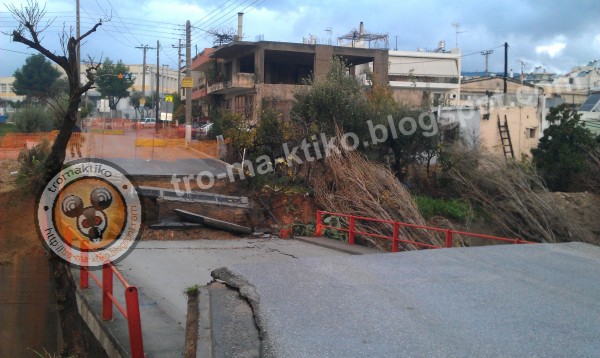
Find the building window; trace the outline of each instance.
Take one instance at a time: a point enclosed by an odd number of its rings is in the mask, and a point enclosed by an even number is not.
[[[529,138],[536,138],[536,136],[537,128],[526,128],[526,137]]]
[[[443,105],[443,95],[440,93],[434,93],[433,96],[433,106],[438,106]]]
[[[8,92],[7,89],[7,84],[1,84],[0,88],[0,92],[6,93]]]

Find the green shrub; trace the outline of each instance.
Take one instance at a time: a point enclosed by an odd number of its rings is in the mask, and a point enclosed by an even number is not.
[[[22,189],[25,190],[31,189],[35,192],[43,185],[46,171],[45,170],[44,163],[51,150],[51,144],[47,139],[43,139],[38,145],[31,149],[23,149],[20,153],[18,159],[20,166],[17,182]]]
[[[435,216],[441,216],[450,219],[461,221],[466,221],[472,214],[471,207],[466,203],[462,201],[454,199],[448,199],[434,198],[426,196],[415,196],[415,201],[423,217],[428,220]]]
[[[52,130],[52,118],[43,108],[33,106],[25,108],[14,114],[14,118],[16,127],[19,132],[27,133],[40,132],[46,132]]]
[[[18,129],[14,126],[16,125],[5,123],[0,123],[0,137],[5,135],[7,133],[14,132]]]

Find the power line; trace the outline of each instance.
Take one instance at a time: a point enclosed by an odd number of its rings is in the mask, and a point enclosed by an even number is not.
[[[217,14],[212,15],[211,17],[206,20],[203,21],[203,28],[209,28],[210,24],[214,23],[215,19],[219,19],[222,17],[216,17],[223,14],[228,14],[226,13],[230,10],[228,9],[234,9],[238,7],[239,5],[248,0],[238,0],[225,7],[220,9],[221,12]],[[208,38],[198,31],[202,31],[206,32],[208,30],[204,30],[197,27],[195,27],[195,31],[191,34],[197,33],[195,34],[199,34],[203,37],[208,41]],[[196,22],[194,25],[198,24],[200,22]]]
[[[135,37],[129,28],[124,24],[122,20],[118,14],[116,10],[113,6],[110,0],[108,0],[109,5],[119,20],[131,35],[133,39],[137,41],[137,43],[141,43],[143,41],[141,41]]]
[[[12,52],[16,53],[29,55],[33,55],[35,53],[27,53],[19,51],[12,50],[3,48],[0,48],[0,50],[5,51]]]
[[[203,21],[212,14],[216,11],[222,8],[229,2],[232,0],[227,0],[226,2],[212,10],[211,12],[206,15],[201,19],[197,21],[193,24],[191,26],[193,27],[199,23]]]
[[[204,26],[206,28],[216,28],[221,25],[220,24],[215,26],[215,24],[226,16],[227,16],[231,13],[228,12],[223,12],[220,17],[215,17],[212,21],[205,23]],[[242,7],[242,5],[251,0],[241,0],[238,4],[233,7],[232,9],[238,9],[234,12],[236,13],[241,11],[237,8]]]
[[[233,18],[236,18],[234,17],[238,14],[235,14],[227,18],[222,22],[219,24],[215,26],[217,28]],[[240,11],[237,12],[244,12],[253,5],[259,1],[260,0],[254,0],[254,1]],[[266,0],[262,0],[263,3]]]

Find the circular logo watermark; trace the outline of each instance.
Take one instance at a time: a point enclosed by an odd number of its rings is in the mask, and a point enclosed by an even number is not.
[[[143,208],[136,186],[121,168],[107,161],[96,159],[86,159],[71,162],[47,184],[38,197],[36,208],[37,227],[44,244],[61,258],[76,266],[97,267],[106,263],[118,261],[133,249],[142,232]]]

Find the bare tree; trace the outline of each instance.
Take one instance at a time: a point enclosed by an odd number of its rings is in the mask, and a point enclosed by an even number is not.
[[[64,161],[67,146],[77,119],[77,114],[81,100],[81,96],[93,86],[95,81],[94,74],[99,65],[90,58],[86,71],[86,80],[83,85],[80,79],[77,49],[80,43],[91,34],[102,24],[103,20],[99,20],[92,28],[79,37],[73,36],[73,30],[67,31],[63,29],[61,37],[62,56],[52,52],[41,43],[41,35],[50,25],[52,21],[41,24],[46,14],[44,6],[40,7],[34,0],[29,0],[26,5],[18,8],[12,4],[6,6],[19,24],[18,28],[7,34],[11,36],[13,41],[18,42],[38,51],[50,60],[57,64],[66,72],[69,90],[66,108],[62,107],[63,120],[58,135],[44,164],[44,172],[43,185],[49,182],[53,176],[60,172]],[[50,250],[47,249],[56,291],[57,308],[61,324],[63,343],[61,356],[83,357],[88,355],[88,349],[89,345],[84,333],[85,326],[77,308],[75,291],[76,285],[66,263]]]
[[[235,35],[236,33],[234,29],[230,28],[224,29],[213,29],[206,31],[213,39],[214,46],[220,46],[234,41]]]
[[[61,67],[66,73],[69,87],[67,108],[64,112],[64,118],[57,137],[52,147],[51,152],[44,164],[46,173],[44,183],[46,183],[61,170],[65,157],[66,148],[76,122],[78,109],[81,101],[81,96],[93,86],[95,82],[94,74],[101,63],[94,64],[93,59],[89,59],[86,71],[86,80],[84,84],[81,83],[79,71],[79,60],[77,54],[77,49],[80,43],[102,25],[102,18],[90,29],[79,37],[74,37],[72,28],[68,33],[64,28],[61,37],[61,42],[63,54],[59,55],[46,48],[41,42],[41,34],[51,25],[52,20],[43,23],[46,14],[45,6],[40,7],[36,1],[28,1],[26,5],[18,8],[13,4],[6,5],[14,19],[19,22],[19,27],[11,32],[12,40],[26,45],[31,48],[36,50]]]

